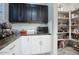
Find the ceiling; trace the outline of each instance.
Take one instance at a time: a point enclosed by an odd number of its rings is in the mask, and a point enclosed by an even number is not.
[[[66,11],[72,11],[79,8],[79,3],[59,3],[58,6],[58,8],[61,8],[61,10]]]

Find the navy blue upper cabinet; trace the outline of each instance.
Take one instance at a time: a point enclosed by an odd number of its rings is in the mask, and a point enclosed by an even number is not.
[[[17,3],[9,3],[9,21],[12,22],[25,22],[38,23],[47,23],[48,21],[48,6],[40,5],[31,4]]]
[[[28,20],[27,21],[27,22],[31,22],[32,17],[31,13],[32,15],[31,7],[32,6],[28,4],[24,4],[24,11],[23,9],[24,13],[23,11],[24,17],[24,21]]]
[[[41,22],[40,15],[41,15],[40,12],[40,6],[38,5],[32,5],[31,9],[32,7],[32,22],[39,22],[37,23]]]
[[[18,8],[16,7],[19,7],[14,4],[13,6],[12,4],[8,6],[10,7],[9,10],[9,15],[10,21],[9,19],[10,22],[15,21],[13,22],[17,21],[18,17]]]
[[[41,17],[42,22],[47,23],[48,21],[48,7],[46,6],[41,6],[41,14],[42,12]]]

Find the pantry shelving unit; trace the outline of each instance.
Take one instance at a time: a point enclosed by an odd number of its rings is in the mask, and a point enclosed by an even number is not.
[[[64,46],[64,42],[67,40],[69,40],[70,36],[70,23],[69,25],[70,20],[69,22],[70,16],[69,18],[70,13],[68,12],[62,11],[58,11],[58,48],[64,48],[65,44]]]
[[[64,12],[64,11],[58,11],[58,40],[63,39],[64,40],[64,39],[69,39],[69,34],[68,37],[63,38],[62,34],[68,34],[69,33],[69,12]],[[59,35],[59,34],[61,34]],[[61,36],[60,36],[61,35]],[[62,37],[61,37],[62,36]]]
[[[78,34],[79,33],[79,29],[78,28],[79,27],[79,9],[75,10],[71,12],[71,39],[76,40],[78,38],[74,37],[74,36],[76,36],[76,34]],[[73,36],[74,35],[74,36]],[[74,38],[73,38],[74,37]]]
[[[74,45],[74,49],[77,51],[79,51],[79,9],[72,11],[71,14],[71,40],[73,40],[77,43]]]
[[[73,49],[77,50],[78,52],[79,50],[79,9],[77,9],[77,10],[65,12],[61,11],[62,12],[58,11],[58,49],[61,48],[67,47],[66,46],[66,44],[69,42],[67,41],[72,41],[76,44],[73,44]],[[66,40],[67,42],[65,45]]]

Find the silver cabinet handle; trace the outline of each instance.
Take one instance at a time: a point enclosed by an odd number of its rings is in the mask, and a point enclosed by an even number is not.
[[[42,45],[42,41],[40,41],[40,45]]]
[[[8,50],[12,50],[16,45],[14,45]]]

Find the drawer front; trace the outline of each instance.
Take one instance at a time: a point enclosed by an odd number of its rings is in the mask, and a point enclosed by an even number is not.
[[[19,55],[20,54],[19,47],[17,45],[13,45],[10,49],[10,55]]]
[[[9,55],[9,52],[7,51],[0,51],[0,55]]]
[[[6,53],[6,55],[10,54],[10,52],[14,50],[14,49],[19,47],[17,47],[18,45],[17,40],[13,42],[4,48],[0,51],[0,55],[5,55]],[[17,46],[16,47],[16,45],[17,45]]]
[[[0,51],[0,55],[8,55],[9,54],[10,56],[10,53],[15,47],[14,43],[13,45],[5,47],[5,48]]]
[[[10,55],[19,55],[20,53],[19,41],[15,41],[11,46],[9,49],[10,53]]]

